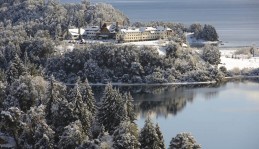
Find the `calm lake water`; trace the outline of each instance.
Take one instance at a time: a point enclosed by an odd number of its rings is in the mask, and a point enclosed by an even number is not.
[[[134,93],[133,96],[135,101],[136,109],[138,116],[137,124],[142,128],[147,115],[150,114],[154,122],[159,124],[164,136],[165,142],[168,148],[171,138],[176,136],[177,133],[184,132],[191,132],[204,149],[258,149],[259,143],[259,83],[248,81],[242,81],[240,82],[229,82],[225,84],[200,87],[172,87],[154,88],[150,87],[139,88],[138,93]]]
[[[216,27],[220,38],[220,40],[224,41],[226,47],[245,46],[250,46],[254,44],[259,47],[259,0],[91,0],[92,3],[100,2],[104,2],[109,3],[123,12],[130,18],[131,22],[140,21],[144,22],[153,21],[163,21],[178,22],[186,24],[199,23],[206,24],[210,24]],[[61,0],[61,2],[72,2],[74,3],[82,1],[80,0]]]

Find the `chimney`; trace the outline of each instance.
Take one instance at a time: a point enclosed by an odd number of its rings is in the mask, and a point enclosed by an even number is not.
[[[80,41],[82,38],[81,34],[81,30],[79,26],[78,31]]]
[[[116,29],[115,29],[117,33],[119,30],[119,22],[116,22]]]

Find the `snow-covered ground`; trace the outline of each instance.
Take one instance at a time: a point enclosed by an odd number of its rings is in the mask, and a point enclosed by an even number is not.
[[[236,58],[232,58],[234,54],[235,50],[226,50],[222,49],[221,51],[220,49],[221,55],[221,64],[218,66],[224,66],[228,69],[226,70],[231,70],[235,68],[239,68],[240,70],[246,68],[259,68],[259,57],[255,57],[247,58],[245,56],[235,59]]]
[[[134,42],[130,42],[119,44],[120,45],[135,45],[140,47],[141,46],[150,46],[156,48],[159,53],[159,55],[165,55],[166,53],[166,49],[165,51],[166,46],[169,42],[170,41],[162,40],[154,40],[152,41],[144,41]]]
[[[246,58],[245,56],[239,58],[231,58],[234,54],[235,50],[238,50],[238,48],[222,48],[220,49],[221,53],[221,64],[218,66],[224,66],[228,69],[226,70],[231,70],[235,68],[239,68],[240,70],[246,68],[259,68],[259,57]],[[166,45],[170,42],[166,40],[154,40],[152,41],[146,41],[134,42],[120,43],[117,45],[132,45],[132,44],[140,47],[141,46],[151,46],[157,49],[159,53],[159,55],[165,55],[166,53],[165,48],[166,50]],[[192,38],[193,33],[186,33],[186,35],[188,42],[187,44],[211,44],[218,43],[217,41],[213,42],[201,40],[197,40],[194,38]],[[63,53],[70,51],[72,51],[75,45],[73,44],[66,44],[66,46],[59,46],[55,48],[59,51],[63,51],[60,49],[66,49]],[[114,39],[110,41],[108,40],[103,40],[105,41],[99,40],[85,40],[86,43],[105,43],[110,42],[115,43]],[[182,45],[182,46],[186,47],[187,46],[186,44]]]
[[[161,40],[153,40],[151,41],[144,41],[134,42],[130,42],[122,43],[122,45],[126,45],[133,44],[137,46],[164,46],[169,43],[169,41]]]

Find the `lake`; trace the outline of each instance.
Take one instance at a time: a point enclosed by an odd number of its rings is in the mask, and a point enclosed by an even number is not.
[[[144,22],[153,21],[163,21],[178,22],[183,23],[188,25],[194,23],[210,24],[215,26],[220,38],[224,43],[224,47],[229,47],[250,46],[254,45],[259,46],[259,0],[91,0],[92,3],[100,2],[104,2],[112,4],[116,8],[120,10],[130,18],[131,22],[140,21]],[[61,0],[61,2],[79,2],[82,0]]]
[[[199,86],[171,86],[159,88],[160,87],[143,87],[135,88],[135,93],[133,93],[138,117],[137,123],[140,128],[144,127],[144,122],[148,113],[152,118],[154,123],[158,123],[164,135],[165,141],[167,148],[172,137],[175,137],[177,133],[184,132],[191,132],[197,141],[205,149],[258,149],[259,144],[258,140],[259,136],[259,83],[251,81],[235,81],[219,85]]]

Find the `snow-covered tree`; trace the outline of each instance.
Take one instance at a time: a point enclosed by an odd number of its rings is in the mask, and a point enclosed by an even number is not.
[[[169,57],[176,58],[177,56],[177,52],[180,48],[180,45],[176,43],[169,43],[166,48],[166,56]]]
[[[7,78],[8,82],[13,82],[14,80],[19,78],[19,76],[25,75],[27,73],[26,70],[25,66],[23,64],[18,55],[17,54],[14,58],[14,59],[9,65],[9,67],[6,73],[7,73]]]
[[[19,146],[22,148],[26,148],[30,149],[37,148],[50,148],[48,149],[54,148],[54,132],[47,124],[45,118],[45,106],[41,105],[38,107],[32,107],[24,116],[23,125],[23,129],[21,134],[19,137]]]
[[[197,38],[198,37],[200,32],[202,31],[203,27],[202,25],[198,23],[193,23],[195,24],[191,24],[189,28],[189,31],[194,33],[194,36]]]
[[[83,102],[87,105],[87,108],[92,114],[94,117],[96,110],[96,103],[92,89],[89,84],[88,80],[86,79],[83,85],[82,89],[81,93],[82,91],[82,98]]]
[[[87,139],[85,135],[81,132],[83,132],[82,127],[81,121],[77,120],[77,121],[71,123],[67,126],[65,127],[63,132],[61,136],[60,137],[58,144],[58,148],[63,149],[70,149],[78,147],[85,139]]]
[[[130,121],[131,122],[133,123],[136,119],[136,115],[134,109],[133,101],[133,97],[131,95],[129,91],[127,94],[126,92],[123,96],[123,98],[125,102],[126,114]]]
[[[6,98],[6,86],[1,80],[0,82],[0,109],[4,108],[3,107],[3,103]]]
[[[189,133],[179,133],[181,134],[177,134],[177,136],[170,141],[170,144],[169,149],[201,149],[201,145],[197,144],[197,143],[193,136]]]
[[[109,132],[110,133],[112,133],[116,128],[126,117],[126,113],[124,105],[124,103],[122,100],[122,95],[115,89],[113,89],[111,84],[109,83],[105,88],[101,103],[99,110],[97,114],[99,122],[104,126],[105,130]]]
[[[215,27],[214,27],[211,25],[209,25],[205,24],[204,26],[200,24],[192,24],[189,29],[189,31],[194,32],[194,36],[198,39],[203,39],[207,41],[218,41],[218,37],[219,38],[217,33]]]
[[[145,122],[145,124],[143,128],[141,130],[139,138],[139,142],[141,143],[141,147],[139,148],[144,149],[160,149],[160,144],[156,129],[154,126],[154,125],[150,118],[148,117]]]
[[[37,90],[36,90],[34,85],[32,81],[33,78],[31,76],[25,75],[27,76],[22,76],[18,79],[13,82],[9,87],[8,85],[8,95],[4,102],[5,107],[8,108],[12,106],[15,106],[19,108],[23,111],[25,112],[28,110],[37,103],[39,102],[39,98],[37,96],[39,95]]]
[[[84,103],[80,91],[78,84],[77,83],[74,87],[74,88],[71,93],[71,101],[70,103],[73,108],[73,113],[72,117],[76,120],[80,120],[82,124],[82,128],[83,132],[84,133],[89,136],[89,130],[92,123],[92,115],[88,109],[87,104]]]
[[[202,39],[204,39],[208,41],[218,41],[218,37],[219,38],[217,33],[215,27],[214,27],[211,25],[209,25],[205,24],[203,28],[203,32],[202,30],[201,35]]]
[[[218,65],[220,62],[220,55],[221,55],[218,47],[217,46],[209,45],[208,44],[204,46],[202,50],[202,58],[206,61],[213,65]]]
[[[88,7],[90,8],[88,9],[93,11],[87,11],[85,15],[86,21],[90,24],[99,24],[101,20],[102,21],[112,21],[117,22],[115,21],[121,22],[125,21],[124,22],[126,25],[129,24],[129,21],[127,17],[121,12],[112,7],[112,5],[103,3],[97,3],[96,5]]]
[[[158,138],[159,145],[160,149],[165,149],[165,147],[163,135],[157,122],[155,129],[156,129],[156,131]]]
[[[1,128],[7,132],[7,133],[11,134],[12,138],[13,136],[16,144],[16,147],[19,148],[19,137],[23,129],[23,125],[22,118],[24,113],[18,108],[16,107],[10,107],[9,109],[5,111],[1,111],[0,125],[0,129]]]
[[[37,64],[37,66],[41,64],[45,65],[47,61],[48,58],[53,54],[55,49],[55,45],[53,41],[51,39],[47,39],[46,36],[48,35],[41,35],[45,33],[42,31],[38,31],[40,35],[45,36],[43,37],[39,37],[31,39],[27,41],[22,44],[23,46],[23,50],[26,50],[27,54],[28,52],[28,57],[31,63],[32,62],[33,64]]]
[[[147,77],[146,75],[146,81],[149,83],[165,83],[166,81],[163,74],[163,70],[159,68],[157,68],[153,70],[152,74],[148,75]]]
[[[116,149],[139,149],[140,145],[139,141],[138,140],[138,130],[136,124],[131,122],[127,120],[125,122],[124,120],[114,132],[113,135],[113,140],[114,142],[113,147]]]
[[[48,124],[52,125],[56,127],[63,127],[67,126],[70,122],[74,120],[73,115],[73,106],[67,101],[66,96],[67,92],[66,91],[66,87],[62,84],[56,81],[55,80],[53,76],[52,76],[48,87],[47,96],[46,117]]]
[[[98,65],[98,63],[94,60],[91,59],[87,60],[84,64],[84,72],[85,76],[89,81],[94,82],[101,82],[101,78],[103,74],[102,75],[102,71],[101,69]]]

